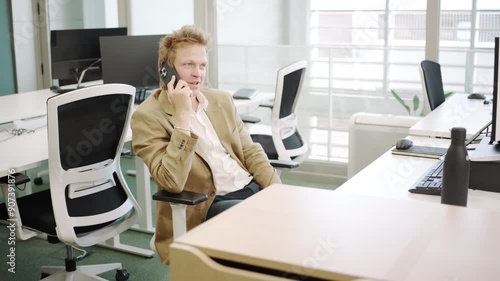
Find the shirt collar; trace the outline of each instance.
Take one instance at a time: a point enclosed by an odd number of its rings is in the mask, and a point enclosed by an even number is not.
[[[199,103],[198,110],[198,112],[203,109],[205,111],[207,110],[209,103],[209,102],[206,98],[202,93],[200,90],[197,97]]]

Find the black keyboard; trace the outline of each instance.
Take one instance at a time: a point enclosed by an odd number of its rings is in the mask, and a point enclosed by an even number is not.
[[[443,168],[444,160],[440,159],[429,168],[426,172],[415,184],[408,192],[414,193],[436,195],[441,195],[442,182]]]

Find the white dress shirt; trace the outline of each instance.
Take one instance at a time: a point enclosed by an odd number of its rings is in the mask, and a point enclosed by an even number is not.
[[[196,150],[210,166],[213,176],[215,185],[217,189],[217,195],[223,195],[240,189],[247,185],[253,178],[249,173],[239,166],[237,162],[229,155],[222,145],[208,117],[205,112],[208,106],[208,101],[201,92],[197,96],[199,103],[197,110],[192,112],[190,116],[191,128],[192,132],[199,136]]]

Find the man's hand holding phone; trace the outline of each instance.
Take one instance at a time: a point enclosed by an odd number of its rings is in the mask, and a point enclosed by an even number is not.
[[[173,106],[176,112],[186,111],[190,113],[192,107],[190,97],[191,92],[189,86],[186,82],[181,80],[178,75],[176,70],[167,63],[165,63],[161,69],[159,74],[164,83],[167,87],[167,96],[169,101]]]
[[[167,85],[167,92],[168,98],[174,109],[177,113],[190,113],[192,109],[192,103],[191,98],[192,92],[189,86],[185,81],[181,80],[176,81],[177,77],[173,75]]]

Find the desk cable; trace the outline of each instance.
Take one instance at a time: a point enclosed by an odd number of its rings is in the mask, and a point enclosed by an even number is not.
[[[77,261],[81,260],[86,257],[87,257],[94,253],[92,251],[88,251],[84,249],[77,247],[73,245],[70,245],[72,248],[73,249],[78,251],[82,253],[74,257]],[[57,253],[61,251],[61,249],[58,249],[48,255],[51,257],[57,259],[61,259],[61,257],[59,253]],[[35,229],[34,231],[36,231]]]
[[[472,137],[465,143],[467,151],[468,150],[475,150],[476,148],[475,144],[476,145],[480,143],[483,137],[487,137],[491,135],[490,126],[490,124],[483,129]]]
[[[88,252],[87,250],[79,248],[73,245],[72,244],[72,248],[81,252],[83,253],[79,255],[74,258],[78,261],[86,257],[91,255],[92,253],[93,252]]]
[[[10,139],[14,137],[19,136],[26,134],[34,133],[37,130],[41,128],[46,127],[46,125],[45,125],[32,129],[19,128],[9,129],[4,129],[0,130],[0,133],[5,132],[7,132],[10,136],[6,137],[8,138],[0,139],[0,143],[1,143]]]

